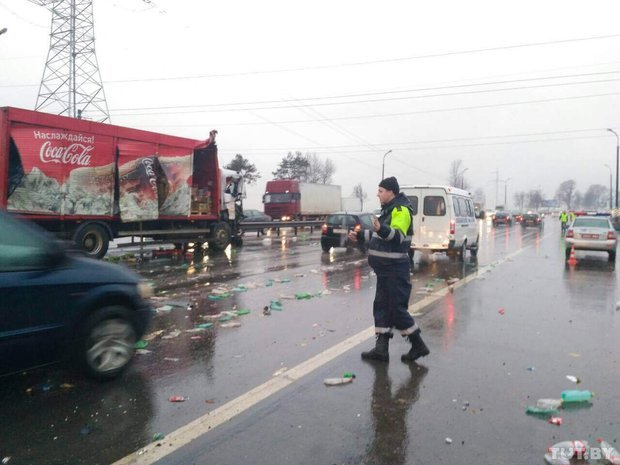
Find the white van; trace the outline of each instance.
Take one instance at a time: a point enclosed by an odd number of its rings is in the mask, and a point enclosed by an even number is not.
[[[432,252],[442,251],[450,255],[456,254],[462,262],[469,248],[472,258],[477,256],[479,241],[479,233],[474,206],[471,196],[468,192],[455,187],[436,185],[415,185],[411,186],[401,186],[400,191],[408,197],[413,207],[413,226],[414,232],[411,249]]]

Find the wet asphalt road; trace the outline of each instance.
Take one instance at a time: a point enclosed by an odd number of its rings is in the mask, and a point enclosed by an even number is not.
[[[164,464],[418,464],[539,464],[547,446],[564,439],[586,439],[593,443],[600,435],[620,447],[620,355],[617,274],[604,255],[578,253],[579,265],[573,269],[564,266],[562,241],[556,221],[547,218],[545,230],[490,227],[490,223],[480,222],[482,245],[477,262],[467,259],[465,264],[443,257],[416,257],[412,306],[432,353],[419,365],[407,366],[399,360],[408,347],[398,336],[392,340],[390,365],[363,363],[358,353],[372,346],[372,338],[331,359],[327,357],[317,368],[251,406],[178,451],[168,444],[180,442],[173,431],[210,412],[215,412],[262,383],[288,376],[302,363],[370,327],[374,278],[363,256],[356,251],[322,254],[316,236],[279,239],[264,245],[262,239],[248,240],[243,248],[228,255],[209,256],[197,262],[163,258],[134,267],[157,286],[156,314],[146,350],[120,380],[99,385],[59,366],[1,380],[0,456],[11,456],[10,464],[107,464],[140,450],[145,453],[132,457],[145,463],[155,460],[148,445],[156,434],[169,435],[154,443],[173,452],[156,462]],[[523,412],[540,397],[558,397],[563,389],[592,389],[597,395],[591,406],[562,411],[563,425],[558,427]],[[326,388],[321,381],[347,371],[356,373],[354,384]],[[284,308],[264,317],[262,308],[278,298]],[[251,313],[223,322],[218,321],[226,312],[247,309]],[[230,289],[231,297],[211,299],[220,288]],[[446,291],[446,279],[459,278],[453,293]],[[315,296],[309,300],[288,299],[301,291]],[[583,381],[577,386],[566,379],[566,375],[578,375]],[[171,395],[187,396],[185,403],[170,403]],[[203,323],[215,323],[203,331],[192,330]],[[241,327],[225,328],[222,324],[239,321]]]

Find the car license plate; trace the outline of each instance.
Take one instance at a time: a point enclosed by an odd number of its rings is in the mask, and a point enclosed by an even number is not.
[[[599,237],[599,235],[597,234],[582,234],[582,238],[585,239],[598,239]]]
[[[336,229],[337,228],[333,229],[333,232],[336,234],[346,234],[348,231],[345,229],[338,229],[340,228]]]

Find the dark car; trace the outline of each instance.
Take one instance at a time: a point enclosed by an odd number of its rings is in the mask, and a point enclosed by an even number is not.
[[[329,215],[322,227],[321,246],[323,251],[327,252],[333,247],[348,247],[346,248],[360,247],[365,251],[367,245],[360,243],[352,243],[348,238],[349,231],[363,231],[367,229],[372,229],[373,219],[377,217],[372,213],[349,213],[343,212]]]
[[[243,217],[242,222],[268,222],[272,221],[272,217],[263,213],[258,210],[252,209],[245,209],[243,212]]]
[[[103,379],[115,377],[128,365],[134,354],[134,344],[144,333],[151,318],[151,309],[146,299],[152,291],[136,274],[120,266],[68,254],[61,245],[39,228],[16,219],[0,212],[0,374],[8,374],[63,360],[71,362],[93,377]]]
[[[532,227],[536,227],[542,229],[544,225],[542,218],[538,213],[524,213],[521,221],[521,225],[523,228]]]
[[[513,220],[511,214],[507,212],[499,211],[500,212],[496,212],[493,218],[493,226],[498,226],[496,225],[503,224],[509,226],[511,226]]]

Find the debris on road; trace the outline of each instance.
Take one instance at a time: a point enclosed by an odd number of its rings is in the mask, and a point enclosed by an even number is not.
[[[562,392],[561,396],[563,403],[572,402],[586,402],[590,401],[594,397],[594,393],[590,391],[585,390],[581,391],[577,390],[566,390]]]
[[[504,308],[500,308],[499,307],[498,312],[500,315],[504,315],[505,314],[505,310]]]
[[[176,395],[174,396],[170,396],[169,398],[169,402],[177,403],[182,402],[184,402],[189,399],[187,398],[189,397]]]
[[[569,375],[567,375],[566,378],[570,381],[576,384],[580,384],[581,383],[581,379],[575,376]]]
[[[162,335],[162,339],[172,339],[178,337],[181,333],[181,331],[177,330],[173,330],[175,331],[171,331],[170,333],[163,336]]]
[[[597,440],[599,443],[604,455],[605,459],[613,465],[620,465],[620,453],[610,444],[602,438],[599,437]]]
[[[561,407],[562,407],[562,400],[560,399],[549,399],[545,398],[543,399],[538,399],[536,406],[537,407],[543,409],[557,409]]]
[[[265,306],[263,309],[263,315],[269,316],[270,314],[271,316],[271,311],[269,307],[270,306]]]
[[[155,433],[153,436],[152,441],[154,442],[159,441],[165,438],[165,435],[162,433]]]
[[[229,323],[224,323],[220,325],[220,327],[225,328],[233,328],[240,327],[241,325],[241,323],[237,322],[227,322]]]
[[[281,302],[277,300],[273,300],[274,301],[271,301],[269,309],[277,311],[282,311],[283,309],[282,303]]]
[[[145,349],[148,345],[148,341],[143,339],[138,341],[134,344],[134,348],[139,350],[141,349]]]
[[[453,440],[451,438],[447,437],[445,440],[445,443],[448,444],[452,444]]]
[[[559,426],[561,426],[562,422],[562,418],[561,417],[553,416],[548,420],[548,423],[553,424]]]
[[[289,369],[286,367],[284,367],[274,372],[272,376],[274,376],[275,377],[280,375],[287,371]]]

